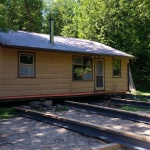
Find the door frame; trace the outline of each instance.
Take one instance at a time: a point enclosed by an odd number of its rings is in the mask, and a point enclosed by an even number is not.
[[[94,87],[95,91],[105,91],[105,59],[103,58],[95,58],[94,61]],[[102,60],[103,64],[103,87],[98,88],[97,86],[96,88],[96,61],[99,61],[97,60]]]

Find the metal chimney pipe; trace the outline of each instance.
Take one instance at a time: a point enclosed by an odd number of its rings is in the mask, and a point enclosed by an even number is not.
[[[49,22],[50,20],[50,43],[53,44],[54,42],[54,19],[52,18],[50,18]]]

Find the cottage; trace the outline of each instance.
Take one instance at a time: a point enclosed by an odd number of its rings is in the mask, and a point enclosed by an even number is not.
[[[110,47],[100,43],[88,40],[55,36],[53,42],[53,38],[51,34],[51,42],[49,35],[36,33],[32,33],[23,31],[12,31],[5,33],[0,31],[0,100],[12,99],[33,98],[51,97],[58,96],[70,96],[91,95],[109,93],[124,93],[128,91],[128,69],[129,59],[133,59],[133,56]]]

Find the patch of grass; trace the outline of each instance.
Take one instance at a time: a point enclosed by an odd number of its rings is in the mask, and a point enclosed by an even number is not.
[[[139,90],[136,92],[138,92],[142,95],[146,96],[150,96],[150,91],[149,90],[145,91],[147,90]]]
[[[137,91],[133,94],[137,95],[148,96],[150,96],[150,91]]]
[[[55,110],[56,112],[67,111],[69,110],[69,108],[65,106],[60,106],[62,107],[59,106],[55,108]]]
[[[135,91],[130,94],[134,95],[135,99],[135,100],[144,101],[149,101],[147,97],[148,96],[150,96],[150,93],[146,93],[139,91]]]
[[[133,112],[140,111],[150,111],[150,109],[146,108],[142,108],[133,106],[123,106],[119,109],[129,111],[135,111]]]
[[[141,92],[140,91],[141,95],[146,96],[150,96],[150,92]]]
[[[13,108],[0,108],[0,119],[8,119],[13,117],[17,117],[18,116],[16,110]]]
[[[147,98],[141,95],[138,95],[138,100],[147,102],[149,100]]]

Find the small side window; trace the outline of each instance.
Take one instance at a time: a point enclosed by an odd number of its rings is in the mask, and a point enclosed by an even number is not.
[[[113,59],[113,77],[121,77],[121,61],[117,59]]]
[[[19,77],[35,77],[35,73],[34,62],[34,54],[28,53],[19,53]]]

